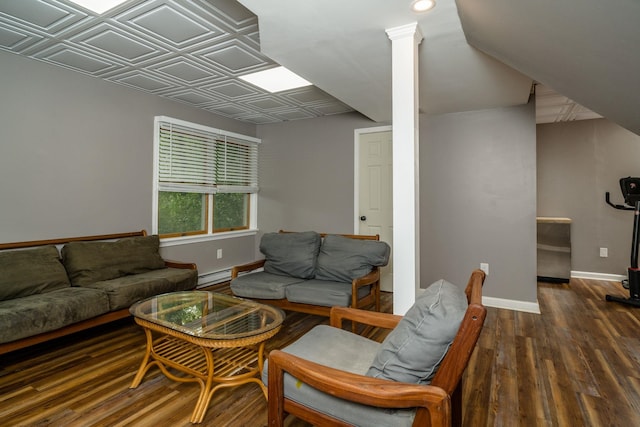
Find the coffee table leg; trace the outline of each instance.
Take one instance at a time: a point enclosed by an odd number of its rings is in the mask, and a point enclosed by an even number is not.
[[[148,369],[155,364],[155,361],[150,363],[149,362],[151,355],[152,348],[153,344],[153,340],[152,335],[150,330],[143,328],[146,336],[146,349],[144,357],[131,385],[130,388],[137,388],[141,382]]]
[[[252,382],[259,385],[266,400],[267,398],[267,389],[260,378],[264,362],[263,358],[265,342],[263,341],[258,346],[257,354],[258,360],[258,369],[256,373],[257,377],[252,377],[235,380],[231,378],[226,382],[220,382],[220,378],[214,380],[214,356],[213,351],[209,348],[202,348],[206,358],[207,364],[207,381],[201,383],[201,392],[190,421],[193,423],[201,423],[205,415],[211,400],[214,394],[218,389],[228,387],[234,387]],[[214,382],[218,383],[213,387]]]
[[[201,389],[199,397],[191,417],[190,422],[195,423],[201,423],[204,417],[215,388],[212,390],[214,365],[213,360],[212,349],[201,347],[206,360],[207,370],[207,377],[206,381],[200,381]]]

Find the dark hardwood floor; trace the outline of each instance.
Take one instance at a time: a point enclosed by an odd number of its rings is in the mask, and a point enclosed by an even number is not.
[[[573,279],[570,284],[558,285],[539,283],[538,294],[542,315],[490,308],[481,337],[466,374],[464,393],[465,411],[464,426],[640,426],[640,309],[604,301],[605,293],[628,295],[619,283],[590,280]],[[139,365],[145,346],[143,332],[130,318],[115,323],[0,356],[0,426],[187,426],[199,389],[196,384],[177,383],[167,379],[156,369],[151,370],[137,389],[128,388]],[[262,393],[254,383],[220,391],[214,395],[202,426],[263,426],[267,424],[266,404]],[[295,340],[316,324],[327,321],[321,317],[289,312],[284,326],[277,336],[268,343],[268,350],[281,347]],[[391,294],[384,294],[384,307],[388,311],[391,305]],[[290,427],[302,427],[308,424],[295,420],[289,420]],[[379,340],[383,334],[374,332]]]

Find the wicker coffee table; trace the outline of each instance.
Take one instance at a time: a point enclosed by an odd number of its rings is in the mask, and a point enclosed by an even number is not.
[[[212,396],[217,389],[253,382],[259,385],[266,397],[268,392],[259,377],[263,367],[265,342],[279,331],[285,314],[278,308],[222,294],[203,291],[190,291],[163,294],[135,303],[130,310],[137,323],[144,328],[147,340],[145,356],[130,388],[137,388],[147,371],[155,364],[170,379],[182,382],[198,382],[202,388],[190,421],[194,423],[202,422]]]

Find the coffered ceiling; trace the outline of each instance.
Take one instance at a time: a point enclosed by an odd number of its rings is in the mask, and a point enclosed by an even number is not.
[[[132,0],[100,16],[64,0],[0,0],[0,49],[8,51],[198,107],[230,118],[256,123],[265,123],[314,117],[351,111],[351,108],[314,86],[272,94],[243,81],[238,76],[276,66],[275,62],[260,52],[260,47],[257,17],[235,0]]]

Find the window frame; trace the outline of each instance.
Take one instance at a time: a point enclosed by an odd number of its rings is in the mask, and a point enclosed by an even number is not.
[[[162,246],[170,246],[198,242],[224,239],[257,234],[257,212],[258,198],[257,175],[257,160],[258,152],[256,148],[255,157],[255,164],[252,169],[256,185],[255,190],[244,192],[230,190],[228,183],[221,183],[219,192],[215,187],[201,191],[205,196],[205,220],[207,227],[206,234],[200,231],[191,233],[174,233],[161,235]],[[201,132],[206,132],[217,135],[226,139],[228,137],[231,144],[238,141],[260,145],[261,139],[218,129],[165,116],[155,116],[154,121],[154,131],[153,182],[152,205],[152,233],[158,235],[159,191],[171,191],[180,192],[180,189],[162,189],[160,182],[160,128],[162,124],[171,124]],[[240,229],[228,229],[214,230],[214,204],[215,194],[230,193],[248,194],[247,207],[247,226]]]

